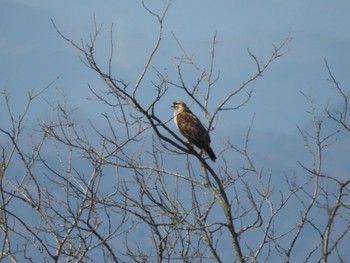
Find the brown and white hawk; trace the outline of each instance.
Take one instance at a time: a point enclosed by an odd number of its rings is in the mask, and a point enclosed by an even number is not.
[[[202,124],[198,118],[193,114],[183,101],[178,100],[173,102],[171,107],[175,108],[174,117],[174,121],[177,127],[180,132],[187,140],[189,144],[193,144],[200,149],[206,152],[210,159],[215,162],[216,157],[210,145],[211,140],[208,132],[206,128]]]

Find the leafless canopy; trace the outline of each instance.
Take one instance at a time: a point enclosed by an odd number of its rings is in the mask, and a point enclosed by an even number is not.
[[[247,56],[256,67],[250,78],[219,91],[227,93],[215,106],[212,101],[219,78],[214,66],[217,35],[213,37],[208,70],[203,70],[186,51],[174,34],[174,39],[182,52],[176,61],[176,78],[172,78],[151,64],[162,40],[163,22],[171,2],[167,2],[162,14],[157,14],[144,4],[145,10],[159,22],[158,35],[137,80],[126,81],[114,71],[113,27],[110,31],[110,56],[108,61],[99,63],[97,44],[102,28],[97,26],[88,41],[76,42],[59,30],[59,26],[53,23],[58,34],[77,50],[83,63],[102,79],[104,88],[89,87],[97,102],[109,109],[101,115],[100,123],[90,122],[88,126],[81,125],[69,105],[69,98],[63,95],[61,100],[48,103],[52,118],[41,122],[35,130],[28,130],[26,120],[34,103],[51,84],[38,92],[29,93],[26,107],[20,115],[14,114],[12,101],[8,90],[3,90],[1,112],[6,112],[6,121],[0,124],[1,143],[0,170],[0,215],[1,235],[0,260],[40,262],[160,262],[167,261],[190,262],[270,262],[345,261],[349,239],[349,178],[323,171],[324,153],[340,135],[348,137],[350,129],[348,121],[348,96],[336,80],[329,66],[326,62],[330,82],[342,100],[342,108],[338,110],[326,107],[321,115],[316,112],[311,95],[305,95],[310,107],[310,114],[314,130],[299,129],[311,161],[298,160],[300,169],[280,175],[265,171],[256,165],[250,152],[251,126],[247,130],[242,147],[235,146],[228,138],[221,148],[216,165],[194,148],[190,148],[174,129],[171,116],[166,118],[160,113],[167,95],[174,91],[187,95],[186,100],[202,110],[208,129],[215,132],[218,119],[229,111],[235,111],[250,101],[256,82],[271,64],[282,55],[291,38],[287,38],[280,44],[273,47],[267,59],[261,60],[249,50]],[[198,77],[193,83],[189,83],[184,69],[195,71]],[[242,164],[230,164],[230,156],[234,153],[241,158]],[[151,71],[157,77],[150,83],[145,79]],[[149,95],[153,99],[144,99],[145,92]],[[335,130],[325,129],[331,123]]]

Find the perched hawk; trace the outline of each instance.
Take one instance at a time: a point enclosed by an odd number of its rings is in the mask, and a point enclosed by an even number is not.
[[[207,153],[211,160],[215,162],[216,157],[213,151],[210,146],[211,139],[208,132],[197,117],[193,114],[183,101],[178,100],[173,102],[171,107],[175,108],[174,117],[174,121],[177,127],[180,132],[187,140],[189,144],[193,144],[199,148],[199,149],[203,150]]]

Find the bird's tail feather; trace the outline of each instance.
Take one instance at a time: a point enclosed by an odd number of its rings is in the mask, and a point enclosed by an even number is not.
[[[208,155],[210,159],[214,162],[215,162],[216,158],[216,156],[214,152],[213,151],[209,145],[206,149],[204,149],[205,151]]]

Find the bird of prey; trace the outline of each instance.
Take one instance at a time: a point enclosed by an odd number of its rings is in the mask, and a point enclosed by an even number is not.
[[[194,144],[197,147],[207,153],[210,159],[215,162],[216,157],[210,145],[211,140],[208,132],[206,128],[202,124],[198,118],[193,114],[183,101],[178,100],[173,102],[171,107],[175,109],[174,116],[174,121],[177,127],[180,132],[187,140],[190,145]]]

